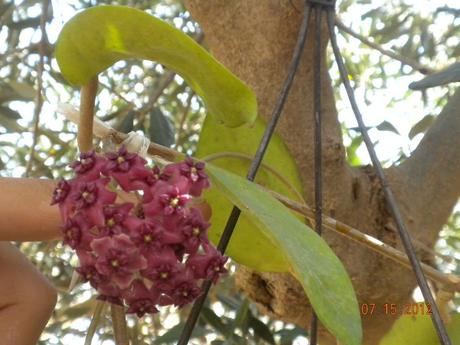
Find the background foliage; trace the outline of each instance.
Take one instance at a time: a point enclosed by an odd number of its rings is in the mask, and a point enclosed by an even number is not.
[[[80,9],[101,4],[122,4],[145,10],[167,21],[200,42],[204,42],[202,32],[179,1],[131,0],[86,0],[50,1],[46,12],[42,18],[43,4],[48,0],[2,0],[0,4],[0,111],[0,176],[57,178],[68,174],[67,165],[76,155],[75,127],[53,111],[59,102],[78,104],[78,91],[64,82],[53,58],[54,43],[64,22]],[[339,36],[354,87],[361,101],[366,120],[372,128],[371,135],[375,140],[379,156],[389,165],[403,161],[416,146],[453,91],[453,85],[420,91],[410,91],[407,86],[410,82],[423,78],[423,74],[407,65],[367,47],[362,41],[343,33]],[[118,63],[100,76],[101,85],[96,116],[122,131],[140,130],[157,142],[189,154],[194,154],[204,114],[202,104],[185,83],[162,65],[144,61],[127,61]],[[459,54],[460,10],[439,1],[394,1],[344,0],[339,3],[339,16],[344,24],[362,36],[403,57],[428,70],[438,70],[454,62]],[[261,316],[235,288],[231,274],[214,289],[196,332],[197,342],[219,344],[227,343],[258,344],[290,344],[300,340],[305,332],[293,326]],[[78,288],[70,294],[66,293],[75,259],[61,243],[23,243],[20,247],[30,258],[61,290],[58,306],[39,344],[72,344],[76,339],[84,337],[94,308],[93,291],[86,285]],[[167,309],[157,316],[129,320],[130,331],[139,344],[164,344],[175,340],[187,309],[180,312]],[[331,62],[331,71],[350,164],[359,165],[368,163],[360,135],[355,129],[343,91],[340,87],[336,68]],[[437,262],[442,271],[460,274],[460,212],[456,211],[442,232],[436,249],[439,254]],[[43,106],[40,112],[38,131],[34,131],[39,70],[40,50],[44,56],[44,70],[42,76]],[[111,343],[111,326],[107,313],[96,336],[106,344]],[[47,22],[45,38],[41,37],[40,20]],[[459,309],[460,300],[450,307]]]

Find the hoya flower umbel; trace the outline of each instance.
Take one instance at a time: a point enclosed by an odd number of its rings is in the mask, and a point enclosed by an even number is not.
[[[81,154],[79,160],[71,164],[76,175],[72,180],[59,182],[53,194],[52,203],[59,205],[64,224],[62,228],[64,242],[76,251],[80,261],[77,272],[98,291],[100,299],[127,307],[127,312],[142,316],[147,313],[157,313],[159,307],[171,305],[182,307],[197,298],[201,293],[201,285],[204,279],[210,279],[215,283],[225,271],[226,257],[222,256],[210,243],[207,236],[208,223],[199,208],[204,203],[198,199],[203,189],[209,186],[203,163],[195,162],[190,158],[181,163],[170,164],[163,168],[156,166],[152,169],[145,166],[146,161],[134,153],[129,152],[122,146],[118,151],[101,156],[93,151]]]

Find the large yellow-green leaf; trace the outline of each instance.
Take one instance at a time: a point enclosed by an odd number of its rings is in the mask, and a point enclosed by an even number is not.
[[[242,154],[253,157],[265,129],[265,123],[261,118],[257,118],[254,125],[235,128],[229,128],[218,124],[213,118],[207,117],[205,121],[201,132],[196,156],[201,158],[208,157],[215,157],[211,162],[241,176],[246,176],[251,160],[236,156]],[[259,271],[284,272],[288,270],[288,266],[278,247],[256,226],[247,220],[247,216],[242,216],[237,225],[227,252],[234,260]],[[256,177],[256,182],[291,198],[298,201],[302,189],[296,165],[289,152],[279,136],[275,134],[271,140],[264,158],[263,162],[276,171],[275,174],[262,166]],[[232,205],[223,195],[213,188],[204,195],[213,208],[212,224],[209,234],[212,241],[216,243],[219,239],[231,211]],[[281,180],[277,174],[282,176]]]
[[[381,341],[379,345],[441,345],[433,325],[430,315],[421,315],[421,309],[418,309],[420,314],[412,315],[403,315],[396,321],[390,330]],[[460,345],[460,314],[454,314],[447,325],[447,329],[452,345]]]
[[[344,345],[360,345],[362,339],[361,320],[358,305],[352,284],[343,265],[323,239],[296,217],[283,205],[266,192],[261,190],[257,185],[225,170],[209,164],[207,170],[214,184],[221,192],[226,197],[242,211],[252,223],[260,229],[268,239],[278,246],[280,252],[290,266],[290,271],[301,283],[314,309],[324,326]]]
[[[65,25],[60,34],[56,46],[56,57],[63,76],[73,84],[84,85],[94,76],[119,60],[134,58],[145,59],[157,61],[180,74],[203,100],[210,113],[227,126],[235,127],[253,121],[257,114],[257,105],[254,93],[241,81],[215,59],[190,37],[166,23],[142,11],[132,8],[120,6],[98,6],[86,10],[76,15]]]

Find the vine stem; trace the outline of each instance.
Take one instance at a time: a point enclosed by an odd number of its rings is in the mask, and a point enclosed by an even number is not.
[[[113,326],[114,334],[115,341],[116,345],[129,345],[129,338],[128,334],[125,314],[124,307],[115,304],[111,304],[111,314]]]
[[[95,105],[95,101],[97,93],[98,84],[98,80],[97,76],[92,78],[88,83],[81,88],[80,103],[80,113],[78,125],[77,141],[80,152],[87,152],[92,149],[93,127],[93,122]]]
[[[321,90],[322,85],[321,74],[322,51],[321,42],[321,36],[322,6],[315,4],[314,9],[315,16],[314,53],[313,82],[313,99],[314,145],[314,178],[315,212],[315,230],[320,237],[322,235],[323,217],[323,184],[322,173],[323,169],[322,154],[322,127]],[[318,338],[318,328],[319,324],[317,314],[312,307],[312,315],[310,327],[310,333],[309,344],[316,345]]]

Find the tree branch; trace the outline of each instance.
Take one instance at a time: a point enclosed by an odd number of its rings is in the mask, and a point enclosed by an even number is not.
[[[419,232],[423,231],[422,236],[426,236],[430,239],[435,238],[438,231],[450,214],[460,195],[460,89],[458,89],[449,101],[409,159],[402,164],[399,169],[406,185],[400,194],[405,203],[411,207],[415,214],[422,216],[412,221]]]

